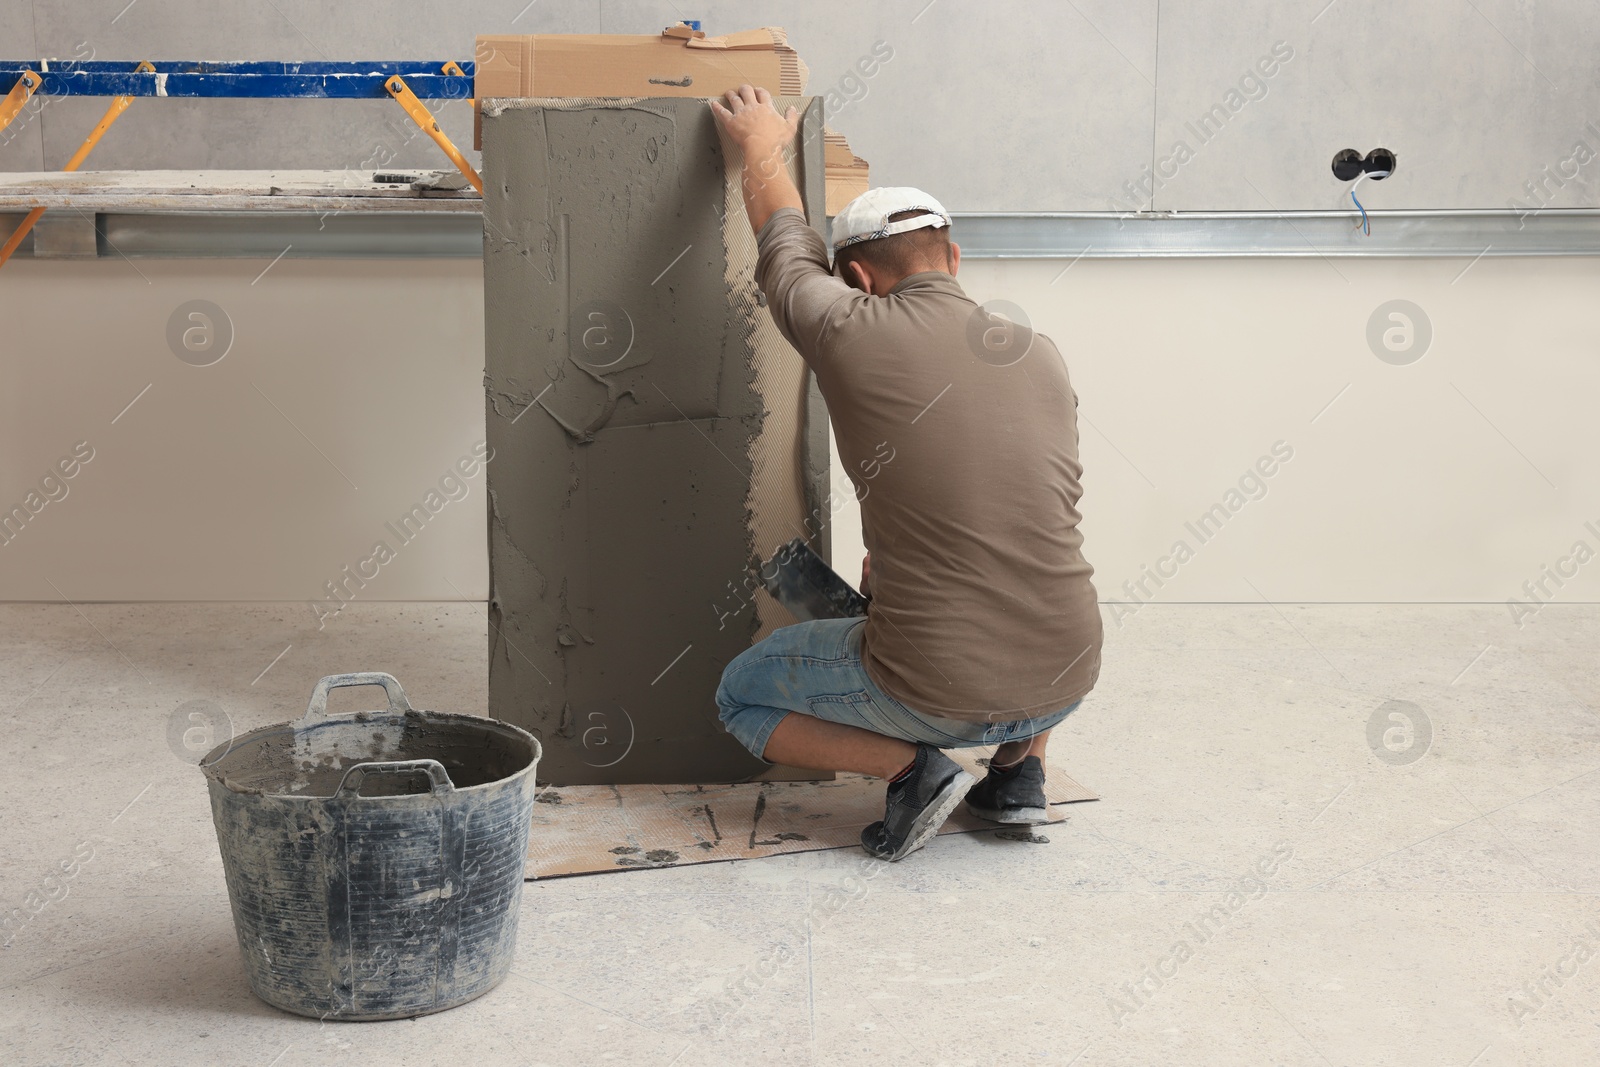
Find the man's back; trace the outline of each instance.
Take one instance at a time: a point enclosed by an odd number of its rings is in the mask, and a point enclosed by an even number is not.
[[[984,347],[981,330],[1007,328],[987,321],[951,275],[940,272],[913,273],[880,298],[857,292],[829,274],[825,246],[798,211],[776,212],[761,233],[757,278],[776,322],[814,369],[829,409],[841,458],[861,501],[864,540],[872,556],[872,606],[863,640],[863,659],[871,678],[890,695],[923,714],[977,721],[1010,721],[1064,708],[1090,691],[1098,675],[1102,631],[1090,567],[1082,556],[1077,502],[1081,493],[1074,395],[1060,354],[1048,338],[1014,327],[998,353]]]

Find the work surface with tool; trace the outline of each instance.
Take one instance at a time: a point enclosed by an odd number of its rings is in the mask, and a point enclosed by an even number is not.
[[[1051,756],[1105,799],[1066,806],[1067,820],[1013,840],[993,831],[947,835],[893,866],[846,849],[526,883],[512,977],[479,1000],[437,1015],[394,1024],[340,1024],[287,1016],[253,997],[241,966],[204,784],[183,732],[209,722],[244,731],[301,717],[314,680],[338,671],[391,670],[420,708],[483,713],[487,627],[483,604],[354,604],[346,624],[317,631],[303,605],[6,605],[0,608],[0,719],[12,744],[0,791],[0,902],[23,913],[0,952],[0,1063],[10,1065],[431,1064],[464,1057],[479,1067],[609,1061],[639,1065],[1072,1062],[1082,1065],[1225,1062],[1293,1064],[1575,1064],[1592,1062],[1593,961],[1583,966],[1517,1027],[1507,1001],[1597,930],[1592,904],[1600,879],[1591,826],[1600,788],[1593,762],[1600,608],[1551,604],[1522,632],[1499,606],[1148,606],[1107,636],[1106,671],[1095,693],[1061,730]],[[1388,701],[1411,701],[1431,722],[1424,757],[1406,764],[1382,761],[1368,742],[1373,713]],[[374,705],[369,690],[331,699],[333,711]]]

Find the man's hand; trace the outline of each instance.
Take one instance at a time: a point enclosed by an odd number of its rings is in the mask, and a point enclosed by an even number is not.
[[[725,94],[726,104],[716,99],[711,100],[711,108],[725,131],[743,150],[747,159],[764,160],[793,141],[799,124],[799,114],[796,108],[790,106],[782,117],[777,113],[768,90],[746,84]]]
[[[773,213],[786,206],[803,210],[803,202],[785,166],[784,150],[793,141],[799,125],[799,112],[791,106],[782,117],[775,111],[769,91],[746,84],[725,94],[726,103],[712,98],[710,105],[719,124],[740,147],[744,156],[742,191],[748,218],[754,230],[759,233]]]

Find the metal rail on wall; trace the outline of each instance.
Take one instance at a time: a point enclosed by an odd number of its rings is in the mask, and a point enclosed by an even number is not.
[[[0,104],[0,133],[19,117],[34,97],[114,97],[112,105],[62,170],[75,172],[104,134],[137,97],[296,99],[394,99],[410,119],[431,138],[481,195],[482,178],[444,133],[422,100],[436,99],[472,100],[475,63],[450,61],[298,62],[141,62],[41,60],[36,63],[0,61],[0,88],[11,87]],[[0,267],[9,260],[47,208],[36,205],[0,246]]]
[[[1521,209],[1419,209],[1369,210],[1370,236],[1365,233],[1353,210],[1258,211],[954,213],[952,235],[961,245],[963,258],[1005,259],[1286,257],[1291,258],[1425,258],[1600,255],[1600,210],[1581,208]]]
[[[295,258],[476,258],[482,255],[481,199],[465,193],[406,194],[397,186],[356,188],[348,172],[326,172],[320,196],[298,195],[292,186],[269,191],[264,178],[254,191],[105,191],[57,178],[48,186],[34,176],[0,177],[0,241],[14,223],[41,206],[73,210],[44,250],[35,244],[32,254],[60,258],[106,256],[189,258],[272,258],[292,246]],[[1373,235],[1365,239],[1340,212],[1080,213],[954,213],[953,233],[965,259],[1073,260],[1086,259],[1353,258],[1600,257],[1600,210],[1547,209],[1535,212],[1441,210],[1372,212]]]

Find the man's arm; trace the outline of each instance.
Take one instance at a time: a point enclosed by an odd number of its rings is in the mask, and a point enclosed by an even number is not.
[[[784,150],[793,142],[800,116],[793,107],[782,117],[773,108],[769,92],[746,85],[727,94],[725,103],[712,99],[711,106],[726,135],[741,147],[744,158],[742,192],[747,214],[759,241],[755,280],[767,299],[767,308],[779,330],[813,366],[824,356],[822,340],[831,324],[847,313],[851,297],[861,295],[830,273],[827,248],[817,231],[807,224],[803,201],[784,164]]]
[[[782,117],[775,111],[770,94],[765,88],[756,89],[747,84],[726,93],[726,104],[713,98],[711,107],[723,129],[743,152],[742,192],[748,217],[755,232],[759,233],[773,213],[785,206],[804,211],[803,201],[785,166],[784,150],[794,139],[799,123],[799,112],[791,106]]]

